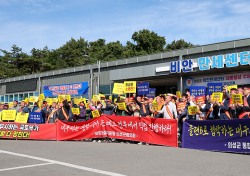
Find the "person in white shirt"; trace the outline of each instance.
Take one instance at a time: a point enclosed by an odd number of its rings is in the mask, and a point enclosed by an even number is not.
[[[163,114],[163,118],[168,119],[177,119],[175,120],[179,119],[177,117],[177,112],[176,105],[170,100],[172,100],[172,96],[171,95],[167,95],[165,99],[165,103],[163,107],[159,112],[158,110],[158,113]]]

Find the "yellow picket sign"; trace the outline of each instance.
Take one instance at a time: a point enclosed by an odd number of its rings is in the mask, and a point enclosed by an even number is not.
[[[39,94],[38,99],[39,101],[43,101],[45,98],[44,94]]]
[[[81,101],[81,98],[74,98],[74,104],[79,105]]]
[[[46,98],[45,101],[50,105],[54,104],[53,103],[53,99],[51,98]]]
[[[98,95],[93,95],[92,100],[96,102],[99,101],[100,101],[100,96]]]
[[[20,123],[27,123],[29,115],[29,113],[23,113],[19,112],[19,114],[18,112],[15,120],[15,122]]]
[[[153,100],[152,105],[153,110],[158,111],[158,104],[155,100],[154,102]]]
[[[104,94],[100,94],[99,92],[99,95],[100,99],[105,99],[105,95]]]
[[[90,103],[85,103],[86,109],[90,109],[89,104]]]
[[[126,108],[126,107],[125,103],[117,103],[119,111],[120,110],[125,110]]]
[[[124,92],[124,83],[114,83],[114,85],[112,93],[115,94],[123,94]]]
[[[188,106],[188,115],[195,115],[197,112],[198,111],[197,106]]]
[[[34,96],[30,96],[29,98],[29,102],[32,102],[33,103],[38,101],[38,97]]]
[[[100,117],[100,114],[98,110],[94,110],[91,112],[93,117],[94,118]]]
[[[13,107],[14,106],[13,102],[11,102],[7,105],[9,105],[9,109]]]
[[[124,93],[136,93],[136,81],[125,81],[124,84]]]
[[[58,103],[58,98],[53,98],[53,100],[52,98],[53,102]]]
[[[76,115],[79,115],[80,113],[80,109],[78,108],[71,108],[72,113]]]
[[[43,104],[43,101],[38,101],[37,104],[38,102],[38,107],[41,108],[42,108]]]
[[[182,96],[181,97],[181,92],[180,91],[176,91],[176,94],[177,98],[181,98]]]
[[[14,121],[16,117],[16,110],[3,110],[2,113],[2,120],[10,121],[8,120],[13,121]]]
[[[65,99],[65,95],[58,95],[58,102],[60,103],[64,101]]]
[[[233,104],[239,104],[237,103],[242,104],[243,104],[243,101],[242,94],[232,94],[232,100]]]
[[[29,98],[27,96],[24,100],[24,102],[28,104],[29,102]]]
[[[71,101],[71,95],[65,95],[65,98],[67,101]]]
[[[227,86],[227,90],[229,91],[233,88],[236,88],[237,90],[238,86],[239,85],[229,85],[231,86]]]
[[[212,93],[212,100],[215,101],[222,102],[223,100],[223,93],[219,92],[216,92]]]

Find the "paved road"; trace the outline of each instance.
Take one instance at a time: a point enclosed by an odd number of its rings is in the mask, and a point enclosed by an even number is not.
[[[0,140],[0,175],[9,176],[14,176],[32,175],[43,176],[47,175],[54,176],[67,176],[71,175],[98,176],[104,175],[117,176],[121,175],[138,176],[214,176],[222,175],[229,176],[248,176],[250,173],[250,156],[248,155],[225,153],[203,151],[156,146],[151,146],[131,144],[109,143],[103,143],[64,141],[55,141],[7,140]]]

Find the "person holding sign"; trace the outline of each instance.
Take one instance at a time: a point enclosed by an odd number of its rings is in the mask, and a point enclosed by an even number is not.
[[[109,99],[106,99],[105,102],[106,105],[105,108],[102,108],[103,114],[112,115],[114,111],[114,106]]]
[[[243,92],[243,105],[239,104],[237,105],[237,109],[239,112],[239,117],[240,119],[245,118],[250,118],[250,88],[248,87],[244,87]]]
[[[227,92],[227,88],[226,87],[224,88],[222,93],[223,93],[222,101],[221,102],[217,101],[216,102],[219,107],[219,110],[218,115],[221,120],[227,120],[231,119],[230,112],[229,114],[229,109],[230,99]]]
[[[136,103],[137,104],[138,104],[140,108],[140,112],[138,113],[140,113],[140,117],[150,117],[152,112],[151,112],[149,104],[149,99],[146,97],[143,98],[144,101],[143,102],[139,102],[136,97],[136,94],[132,95],[134,96],[134,100]]]

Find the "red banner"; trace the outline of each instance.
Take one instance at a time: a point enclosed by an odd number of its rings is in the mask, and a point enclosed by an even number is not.
[[[171,146],[177,147],[177,124],[176,120],[171,120],[155,118],[144,118],[121,116],[112,116],[102,115],[101,117],[93,119],[87,122],[71,123],[59,121],[57,123],[57,140],[78,140],[94,138],[106,138],[104,137],[119,139],[144,142],[152,144]]]
[[[0,123],[0,138],[25,139],[48,140],[56,140],[56,124],[24,124],[8,122],[4,122]]]

